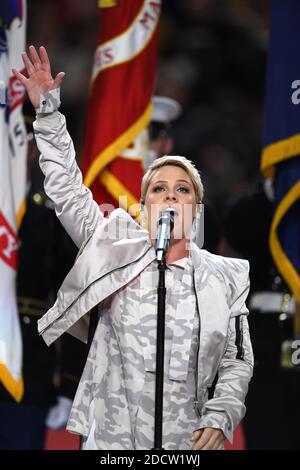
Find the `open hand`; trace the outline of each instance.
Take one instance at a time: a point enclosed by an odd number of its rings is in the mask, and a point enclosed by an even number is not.
[[[64,72],[58,73],[54,80],[51,74],[51,69],[47,51],[43,46],[39,48],[39,55],[34,46],[30,46],[29,51],[30,59],[25,51],[22,54],[22,58],[28,74],[28,79],[16,69],[12,69],[13,74],[19,79],[24,86],[31,102],[35,108],[39,108],[40,102],[40,94],[49,92],[49,91],[60,87],[63,78],[65,74]]]

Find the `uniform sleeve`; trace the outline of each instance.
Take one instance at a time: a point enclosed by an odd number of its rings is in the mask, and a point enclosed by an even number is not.
[[[78,340],[70,335],[66,334],[61,337],[61,355],[60,359],[61,373],[60,387],[58,391],[59,395],[67,397],[73,401],[87,357],[88,350],[87,345]]]
[[[202,410],[199,429],[209,427],[217,428],[221,429],[228,440],[232,443],[233,437],[233,432],[245,414],[246,409],[244,403],[248,388],[249,382],[252,376],[253,370],[253,355],[247,318],[248,312],[245,303],[249,290],[249,278],[247,269],[244,276],[245,280],[240,284],[240,288],[236,290],[230,306],[231,315],[228,328],[227,341],[226,347],[218,370],[218,379],[216,384],[213,398],[206,402]]]

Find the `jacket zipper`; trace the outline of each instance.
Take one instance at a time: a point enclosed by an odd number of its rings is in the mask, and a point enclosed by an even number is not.
[[[58,320],[66,311],[70,309],[73,305],[92,285],[105,277],[110,274],[116,271],[123,269],[128,266],[132,264],[136,263],[142,259],[148,252],[152,247],[150,246],[142,255],[133,261],[122,266],[120,266],[112,270],[96,279],[85,289],[80,294],[67,308],[60,316],[54,319],[54,321]],[[41,335],[49,326],[49,324],[43,328],[39,333]]]

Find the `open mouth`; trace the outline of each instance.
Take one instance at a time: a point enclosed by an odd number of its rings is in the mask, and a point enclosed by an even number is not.
[[[167,206],[169,207],[166,207],[162,209],[161,210],[159,215],[161,216],[164,211],[169,210],[171,209],[173,212],[174,217],[178,217],[179,216],[179,212],[178,209],[171,206]]]

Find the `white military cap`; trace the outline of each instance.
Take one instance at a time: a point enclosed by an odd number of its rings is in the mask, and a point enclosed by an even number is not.
[[[152,114],[151,121],[161,122],[162,123],[167,123],[177,118],[181,113],[182,109],[180,104],[175,100],[171,98],[162,96],[155,96],[152,98],[153,106],[153,110]]]

